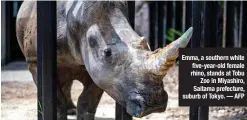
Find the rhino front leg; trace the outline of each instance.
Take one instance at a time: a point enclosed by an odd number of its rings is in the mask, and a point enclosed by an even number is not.
[[[76,115],[76,108],[71,98],[71,89],[73,81],[68,81],[67,84],[63,85],[63,88],[62,89],[65,95],[65,99],[66,98],[68,103],[67,104],[68,111],[67,112],[68,115]]]
[[[103,90],[101,89],[93,82],[88,83],[90,84],[84,84],[84,88],[83,91],[79,97],[77,105],[77,120],[94,120],[95,115],[96,111],[96,109],[101,98],[103,93]],[[92,81],[91,78],[89,79]]]
[[[67,105],[67,101],[65,95],[60,86],[57,86],[57,120],[67,120],[67,109],[68,111]]]

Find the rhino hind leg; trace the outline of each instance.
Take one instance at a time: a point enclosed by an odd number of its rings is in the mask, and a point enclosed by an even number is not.
[[[57,90],[57,99],[58,97],[57,101],[58,99],[57,104],[57,120],[67,120],[67,108],[66,104],[68,103],[66,97],[66,95],[60,87],[58,87]],[[37,86],[37,66],[36,62],[28,62],[28,67],[30,72],[31,72],[33,79],[33,80]]]
[[[102,96],[103,92],[103,90],[96,85],[89,76],[88,74],[87,77],[88,81],[90,81],[91,82],[83,83],[84,87],[83,91],[80,95],[78,99],[77,108],[77,120],[94,120],[95,115],[97,107]]]

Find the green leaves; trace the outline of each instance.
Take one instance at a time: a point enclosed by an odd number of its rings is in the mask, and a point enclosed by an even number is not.
[[[167,33],[169,33],[167,35],[167,39],[170,43],[171,42],[175,40],[175,37],[176,35],[180,37],[181,35],[182,37],[182,32],[174,29],[175,28],[170,28]]]
[[[38,111],[43,117],[43,109],[41,104],[39,100],[38,102]]]

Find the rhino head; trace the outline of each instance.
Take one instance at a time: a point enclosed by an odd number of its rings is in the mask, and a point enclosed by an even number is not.
[[[137,117],[141,117],[149,114],[153,112],[161,112],[165,111],[167,104],[168,96],[164,89],[162,80],[168,70],[175,62],[178,55],[178,49],[186,47],[192,34],[192,27],[181,37],[166,47],[151,51],[147,42],[134,31],[129,24],[123,9],[115,4],[111,6],[107,5],[107,10],[105,10],[105,6],[98,6],[91,11],[89,16],[83,16],[89,18],[87,22],[83,24],[87,28],[84,35],[80,36],[81,44],[81,54],[86,68],[94,82],[120,104],[125,107],[130,115]]]

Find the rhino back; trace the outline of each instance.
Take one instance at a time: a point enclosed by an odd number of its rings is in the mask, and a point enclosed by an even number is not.
[[[21,49],[27,61],[36,61],[37,59],[36,55],[37,51],[37,5],[35,1],[24,1],[21,6],[18,13],[16,23],[16,33],[18,42]],[[71,54],[70,49],[68,44],[68,40],[66,34],[66,19],[65,10],[66,2],[58,2],[57,7],[57,54],[58,64],[69,65],[73,64],[77,64]]]
[[[35,13],[36,11],[36,2],[31,1],[29,2],[23,2],[19,10],[16,21],[16,29],[17,39],[20,47],[23,53],[27,60],[28,57],[32,57],[36,56],[36,46],[37,48],[36,41],[36,22],[36,17],[37,17]]]

